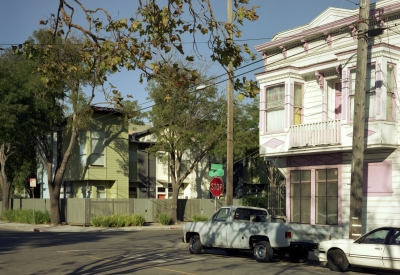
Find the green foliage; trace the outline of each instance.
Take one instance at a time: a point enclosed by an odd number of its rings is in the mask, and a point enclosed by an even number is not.
[[[2,215],[2,219],[9,222],[25,223],[30,224],[46,224],[50,223],[50,216],[49,212],[45,211],[45,212],[38,210],[32,211],[34,210],[26,209],[20,209],[16,210],[9,210],[3,211]]]
[[[45,44],[36,45],[28,42],[24,44],[24,50],[29,58],[45,59],[49,56],[54,45],[65,43],[75,30],[84,37],[82,45],[81,62],[79,66],[67,62],[61,58],[59,62],[46,62],[39,70],[43,75],[46,85],[58,85],[58,82],[78,74],[87,75],[91,72],[93,81],[97,84],[103,85],[107,79],[107,74],[117,72],[122,66],[130,70],[142,69],[141,80],[144,75],[149,80],[163,70],[164,63],[160,66],[150,66],[150,62],[157,56],[161,55],[164,60],[169,60],[172,51],[188,61],[194,61],[195,57],[201,58],[205,54],[211,56],[211,59],[226,67],[230,61],[236,68],[249,59],[256,60],[256,55],[250,51],[246,44],[237,44],[236,39],[229,43],[232,34],[238,38],[242,36],[242,32],[239,28],[245,20],[254,21],[258,19],[256,12],[257,6],[250,6],[249,0],[233,0],[233,14],[234,22],[229,23],[218,20],[213,8],[219,6],[210,0],[202,0],[200,7],[195,0],[175,1],[165,1],[165,7],[157,1],[133,1],[136,5],[131,6],[137,10],[131,18],[111,18],[110,14],[101,7],[89,9],[82,5],[76,6],[73,0],[61,0],[59,7],[63,11],[53,12],[48,19],[40,23],[49,27],[47,31],[53,39]],[[190,50],[195,49],[195,54],[185,54],[186,48],[182,46],[182,38],[196,34],[203,35],[208,42],[210,53],[198,52],[195,39]],[[244,96],[254,97],[260,90],[254,85],[250,85],[245,80],[242,85],[237,85]],[[86,16],[87,23],[79,25],[78,12],[73,12],[80,9]],[[194,82],[197,78],[196,70],[187,70],[191,75],[191,81]],[[175,79],[177,84],[183,74],[178,74]],[[104,21],[98,19],[105,17]]]
[[[106,215],[98,216],[94,217],[91,221],[92,226],[97,227],[118,227],[139,226],[143,226],[145,223],[145,218],[141,215],[136,214],[130,215],[125,214],[123,215]]]
[[[210,219],[207,216],[198,214],[194,214],[192,217],[192,220],[195,222],[203,221],[207,221]]]
[[[166,213],[163,212],[159,214],[157,218],[158,222],[163,225],[169,225],[171,222],[170,216]]]
[[[241,198],[242,205],[245,206],[259,207],[264,208],[268,208],[267,205],[267,198],[265,197],[243,197],[245,198]]]

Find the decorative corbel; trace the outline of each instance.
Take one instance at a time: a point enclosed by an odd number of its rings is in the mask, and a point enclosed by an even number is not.
[[[286,58],[287,58],[287,49],[283,46],[278,47],[282,50],[283,57]]]
[[[332,46],[332,35],[329,33],[324,33],[325,37],[325,39],[330,49]]]
[[[267,68],[267,55],[264,51],[262,54],[262,58],[264,63],[264,69],[266,72]]]
[[[342,65],[340,64],[337,68],[336,66],[336,71],[338,74],[340,79],[342,79]]]
[[[356,26],[352,25],[350,25],[349,28],[351,29],[351,33],[354,41],[357,41],[358,35],[358,31]]]
[[[323,93],[324,91],[324,75],[321,73],[317,71],[316,70],[315,75],[316,77],[320,88]]]
[[[303,47],[305,52],[308,53],[309,45],[309,44],[305,39],[301,39],[301,43],[303,43]]]
[[[380,28],[385,28],[385,21],[378,15],[374,17],[376,18],[376,19],[379,24]],[[382,30],[382,35],[384,32],[384,30]]]

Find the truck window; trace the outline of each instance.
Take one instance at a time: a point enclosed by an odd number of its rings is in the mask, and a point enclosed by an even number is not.
[[[214,217],[213,221],[220,221],[225,222],[227,220],[229,213],[229,209],[227,208],[221,208]]]

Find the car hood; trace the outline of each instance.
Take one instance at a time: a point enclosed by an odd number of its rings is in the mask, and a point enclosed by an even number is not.
[[[346,254],[350,249],[351,245],[353,244],[355,240],[351,239],[334,239],[336,240],[332,240],[320,242],[318,247],[319,251],[327,251],[331,248],[341,248]]]

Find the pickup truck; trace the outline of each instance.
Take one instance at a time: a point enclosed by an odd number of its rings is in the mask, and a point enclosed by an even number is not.
[[[227,206],[219,209],[208,222],[189,222],[184,224],[182,241],[189,244],[189,252],[192,254],[199,254],[205,248],[220,248],[225,249],[228,255],[234,255],[240,250],[252,250],[256,261],[261,262],[269,262],[275,253],[281,256],[288,254],[293,262],[306,261],[308,258],[308,252],[317,248],[319,241],[331,239],[328,231],[316,234],[317,230],[314,225],[294,224],[283,222],[271,222],[271,216],[266,209],[262,208],[243,206]],[[302,232],[293,232],[293,228]]]

